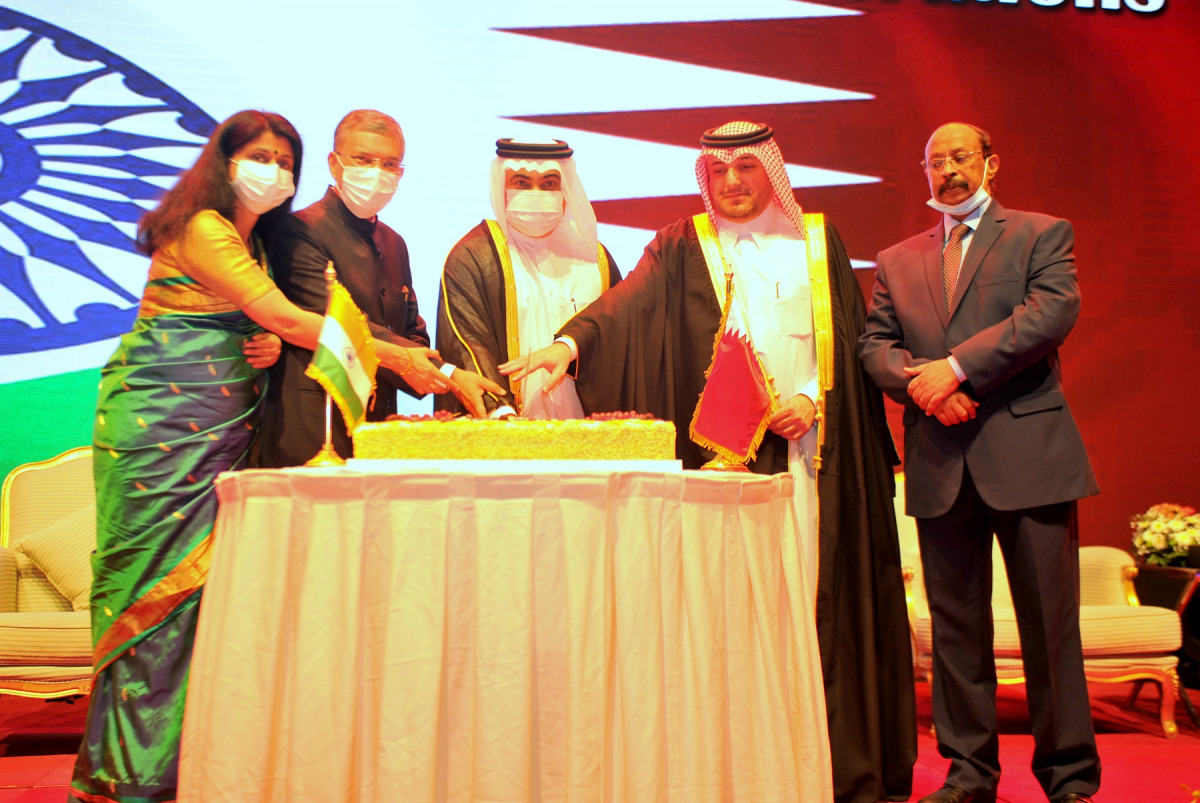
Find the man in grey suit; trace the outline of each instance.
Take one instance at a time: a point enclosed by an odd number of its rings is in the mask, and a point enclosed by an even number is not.
[[[1020,634],[1034,740],[1033,771],[1050,801],[1089,801],[1099,786],[1100,766],[1092,727],[1079,632],[1076,500],[1099,492],[1082,440],[1062,391],[1058,349],[1074,325],[1080,306],[1070,222],[1044,215],[1004,209],[990,194],[1000,164],[986,131],[953,122],[936,130],[926,146],[924,162],[932,197],[928,204],[943,213],[937,227],[879,253],[872,301],[859,351],[867,372],[885,393],[903,404],[907,512],[916,519],[934,638],[933,717],[941,755],[951,760],[944,788],[923,797],[921,803],[994,802],[1000,773],[995,702],[996,679],[990,614],[992,533],[1003,552]]]

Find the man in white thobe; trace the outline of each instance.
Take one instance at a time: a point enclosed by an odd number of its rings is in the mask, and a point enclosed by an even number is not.
[[[550,374],[540,370],[516,382],[501,375],[497,366],[551,340],[560,327],[621,278],[609,254],[597,241],[595,215],[576,172],[572,150],[564,141],[534,143],[500,139],[491,171],[491,200],[496,219],[482,221],[455,245],[446,260],[439,297],[436,347],[443,359],[493,379],[510,391],[508,397],[484,397],[490,417],[518,416],[533,419],[583,418],[584,413],[571,376],[549,392],[541,392]],[[460,412],[458,401],[436,400],[437,408]]]

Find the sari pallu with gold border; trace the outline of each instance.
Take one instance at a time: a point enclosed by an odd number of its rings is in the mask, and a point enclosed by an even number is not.
[[[179,743],[200,592],[206,576],[218,503],[212,480],[221,472],[245,467],[261,413],[266,374],[250,366],[242,352],[243,340],[262,330],[239,310],[215,314],[172,314],[139,318],[103,370],[94,430],[94,466],[97,495],[97,539],[91,607],[95,680],[86,731],[72,785],[73,798],[87,803],[165,801],[175,799]]]

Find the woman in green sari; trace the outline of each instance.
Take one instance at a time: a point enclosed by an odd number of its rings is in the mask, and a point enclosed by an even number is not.
[[[91,608],[95,679],[84,739],[75,768],[70,799],[86,803],[168,801],[175,800],[180,733],[201,588],[206,578],[217,504],[213,481],[220,472],[245,468],[263,403],[267,369],[279,355],[279,337],[307,348],[315,348],[322,317],[290,304],[271,280],[257,231],[288,212],[303,158],[300,138],[289,122],[277,114],[243,110],[219,125],[196,162],[139,225],[139,245],[153,260],[134,330],[124,336],[103,372],[94,427],[94,468],[97,497],[97,538]],[[382,364],[418,382],[471,396],[430,364],[428,349],[407,349],[376,341]]]

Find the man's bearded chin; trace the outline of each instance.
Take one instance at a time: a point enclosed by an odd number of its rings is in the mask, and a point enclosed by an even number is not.
[[[725,202],[717,206],[717,212],[722,216],[732,220],[741,220],[750,217],[757,211],[752,204],[742,205],[736,202],[742,199],[725,199]]]
[[[968,190],[968,185],[965,180],[954,178],[948,179],[939,189],[938,192],[939,197],[954,189],[959,189]]]

